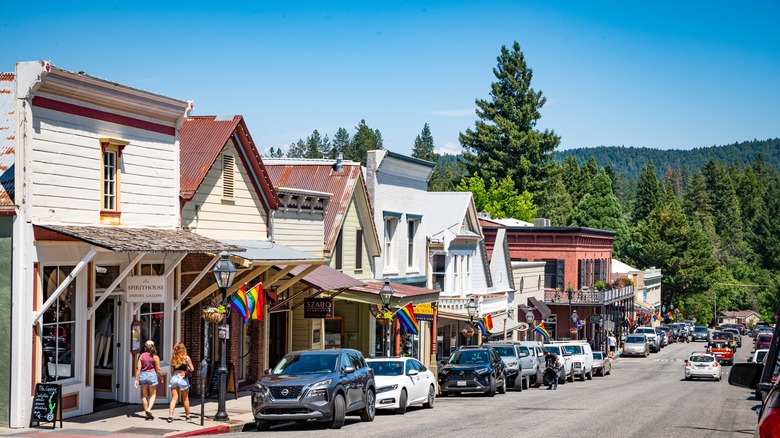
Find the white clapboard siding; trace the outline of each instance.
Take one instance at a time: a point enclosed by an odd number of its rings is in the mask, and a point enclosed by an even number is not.
[[[267,220],[263,204],[251,181],[250,176],[239,157],[238,153],[231,139],[222,153],[230,154],[235,157],[234,196],[230,201],[222,198],[222,161],[221,156],[217,159],[198,189],[192,200],[185,205],[182,211],[182,225],[199,234],[208,237],[230,240],[267,240]],[[198,209],[196,214],[196,205]]]
[[[373,279],[373,274],[365,242],[366,240],[365,231],[361,242],[362,250],[362,268],[359,272],[355,270],[357,230],[365,229],[361,223],[358,213],[358,208],[353,196],[348,205],[345,216],[342,229],[342,272],[357,279]],[[334,251],[330,261],[330,266],[335,268],[335,246]]]
[[[290,218],[277,214],[274,219],[274,238],[277,243],[317,256],[323,256],[323,224],[322,220],[313,220]],[[301,215],[311,216],[308,212]]]
[[[321,319],[308,319],[304,318],[304,306],[302,305],[292,312],[292,330],[291,334],[292,340],[292,350],[303,350],[312,348],[311,342],[312,322],[319,322]],[[294,305],[302,302],[304,298],[296,298],[292,304]]]

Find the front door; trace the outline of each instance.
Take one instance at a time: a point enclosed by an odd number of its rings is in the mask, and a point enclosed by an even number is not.
[[[273,368],[284,356],[287,352],[287,312],[275,312],[269,314],[269,367]]]
[[[111,297],[103,302],[95,312],[93,319],[94,327],[94,341],[93,345],[94,357],[93,361],[94,377],[94,398],[99,399],[117,400],[116,366],[117,344],[118,337],[116,332],[118,315],[115,298]]]

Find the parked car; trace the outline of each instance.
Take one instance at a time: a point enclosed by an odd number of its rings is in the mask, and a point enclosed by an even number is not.
[[[690,380],[695,377],[708,377],[720,382],[722,374],[721,371],[722,367],[718,363],[714,355],[706,353],[696,353],[691,355],[685,362],[685,380]]]
[[[666,334],[660,328],[656,327],[654,329],[657,335],[660,342],[660,344],[662,348],[668,345],[668,340]]]
[[[337,429],[343,427],[347,413],[359,413],[361,420],[369,422],[373,421],[375,414],[376,393],[373,370],[368,366],[360,351],[349,349],[332,349],[330,350],[309,350],[292,352],[284,356],[274,368],[268,370],[258,383],[253,386],[251,404],[256,424],[257,430],[268,430],[275,422],[310,419],[325,422],[331,428]]]
[[[608,357],[601,351],[594,351],[593,354],[594,361],[593,364],[593,371],[594,375],[599,376],[605,376],[611,374],[611,366],[612,360]]]
[[[663,331],[665,335],[667,338],[667,345],[673,343],[674,339],[672,335],[672,328],[667,325],[663,325],[658,327],[659,330]]]
[[[461,349],[454,352],[450,357],[447,364],[440,369],[438,377],[441,394],[445,396],[452,393],[473,392],[482,392],[491,397],[495,395],[496,391],[505,394],[507,387],[504,362],[496,351],[488,346],[483,346],[479,348]]]
[[[526,378],[525,382],[536,385],[541,385],[542,378],[542,374],[544,370],[544,349],[542,343],[538,341],[518,341],[519,348],[521,356],[522,375]]]
[[[416,359],[408,357],[392,357],[388,358],[367,359],[368,366],[373,369],[376,388],[376,409],[392,409],[397,414],[404,414],[408,406],[421,404],[426,408],[433,408],[436,395],[436,378],[431,371]]]
[[[773,335],[770,333],[760,333],[757,337],[755,346],[756,350],[761,349],[768,349],[772,343]]]
[[[732,333],[734,336],[737,348],[741,348],[742,346],[742,338],[740,333],[738,329],[734,328],[727,328],[722,331],[728,333]]]
[[[581,381],[587,380],[591,380],[593,376],[593,355],[590,345],[585,341],[566,341],[564,342],[555,342],[556,345],[560,345],[565,351],[571,355],[572,365],[572,377],[579,377]]]
[[[564,365],[559,371],[559,384],[565,384],[566,381],[573,382],[574,378],[572,370],[573,370],[573,362],[571,353],[568,352],[559,345],[555,344],[544,344],[543,346],[545,350],[550,352],[555,355],[561,357]]]
[[[623,356],[641,356],[645,357],[649,356],[650,346],[646,335],[642,334],[632,334],[627,337],[623,347]]]
[[[695,326],[694,329],[692,341],[702,341],[706,342],[710,339],[708,339],[709,335],[709,331],[707,327],[703,326]]]
[[[754,352],[753,356],[752,356],[748,358],[748,362],[759,363],[763,363],[765,358],[768,353],[769,349],[759,349]]]
[[[522,373],[521,354],[518,346],[510,343],[489,343],[490,347],[496,350],[506,366],[506,372],[505,370],[507,386],[517,391],[522,391],[523,385],[522,381],[523,379]]]
[[[650,327],[638,327],[634,333],[637,334],[644,334],[647,338],[651,351],[656,353],[660,351],[661,347],[660,342],[660,338],[656,333],[654,328]]]
[[[734,351],[729,347],[725,339],[721,339],[719,340],[714,340],[710,342],[707,348],[707,353],[711,354],[722,364],[726,363],[730,365],[734,365]]]

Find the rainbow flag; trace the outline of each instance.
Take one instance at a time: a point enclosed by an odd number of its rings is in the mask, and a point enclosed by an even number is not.
[[[249,319],[249,315],[251,311],[246,289],[244,283],[235,293],[232,297],[231,302],[231,306],[243,318],[245,322]]]
[[[667,312],[669,313],[667,314],[670,319],[674,319],[674,314],[670,311],[671,312]]]
[[[534,332],[540,333],[541,334],[546,338],[551,338],[550,334],[544,326],[544,322],[542,322],[534,328]]]
[[[479,320],[474,323],[475,326],[479,328],[481,333],[484,335],[487,333],[487,330],[483,320]]]
[[[492,331],[494,327],[492,317],[493,316],[489,314],[482,318],[482,323],[483,321],[486,330],[488,331]]]
[[[404,328],[409,332],[416,335],[419,331],[419,324],[415,316],[414,311],[414,307],[411,301],[404,306],[395,312],[399,321]]]
[[[248,319],[262,320],[264,313],[264,295],[262,287],[262,283],[258,283],[258,284],[251,288],[247,294],[249,298],[251,305],[249,314]]]

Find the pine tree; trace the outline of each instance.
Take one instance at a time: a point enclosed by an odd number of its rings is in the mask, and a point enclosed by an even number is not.
[[[460,134],[459,139],[464,148],[465,163],[469,174],[476,174],[488,181],[494,178],[499,181],[508,176],[512,179],[519,193],[529,190],[538,205],[548,205],[541,187],[552,170],[552,161],[555,149],[561,140],[554,132],[546,130],[542,132],[534,129],[541,116],[539,111],[546,102],[541,92],[531,89],[532,71],[527,65],[519,44],[515,42],[511,50],[502,46],[497,66],[492,70],[497,80],[491,84],[490,101],[481,99],[476,100],[478,120],[474,128]]]
[[[299,139],[296,143],[291,144],[287,152],[286,156],[289,158],[305,158],[307,151],[307,144],[303,139]]]
[[[344,152],[344,159],[355,161],[365,165],[367,156],[367,151],[379,149],[383,149],[383,144],[381,133],[377,130],[371,130],[367,125],[364,119],[356,127],[356,132],[345,151]]]
[[[776,272],[780,271],[780,186],[776,181],[772,181],[763,196],[763,202],[755,219],[752,224],[752,232],[748,237],[759,264],[762,268]]]
[[[571,197],[565,187],[561,172],[557,172],[548,179],[549,187],[547,191],[548,204],[544,206],[540,206],[537,212],[538,216],[549,219],[552,226],[568,226],[573,206]]]
[[[425,123],[421,133],[415,139],[412,153],[412,157],[432,162],[436,162],[439,156],[434,151],[434,141],[428,123]]]
[[[657,179],[656,171],[651,159],[642,169],[637,188],[636,198],[633,210],[632,223],[634,226],[647,217],[652,210],[655,209],[658,200],[660,185]]]
[[[331,153],[330,158],[335,159],[338,152],[344,153],[349,146],[350,142],[350,136],[345,128],[339,128],[334,136],[333,140],[331,144]]]
[[[603,169],[594,176],[588,192],[577,206],[571,219],[572,225],[612,231],[616,232],[615,240],[613,246],[617,257],[625,252],[628,235],[628,228],[619,202],[612,192],[611,181]]]
[[[563,161],[561,175],[565,186],[571,198],[573,205],[577,205],[589,187],[583,187],[580,175],[581,171],[578,163],[576,159],[573,155],[568,155]]]
[[[330,153],[331,145],[327,135],[323,139],[317,130],[314,130],[311,136],[306,139],[306,149],[305,158],[318,159],[329,157]]]

